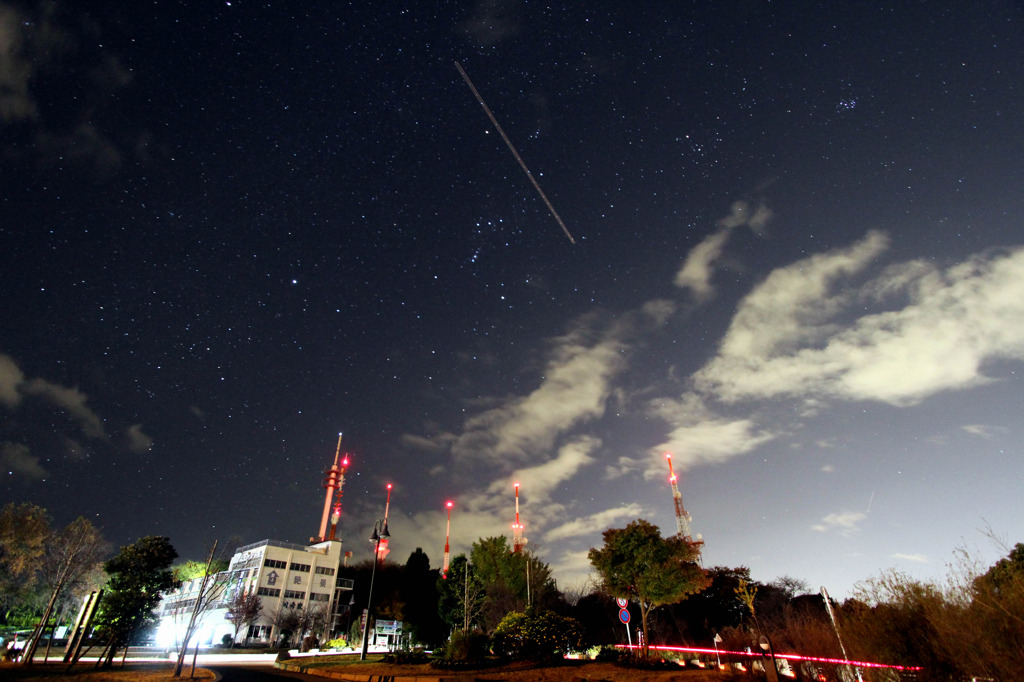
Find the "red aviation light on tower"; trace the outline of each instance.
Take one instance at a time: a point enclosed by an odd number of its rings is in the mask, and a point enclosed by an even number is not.
[[[691,534],[690,523],[691,519],[684,509],[682,501],[682,496],[678,488],[677,476],[674,473],[672,462],[672,457],[670,453],[666,453],[666,457],[668,464],[670,473],[669,480],[673,496],[677,526],[677,533],[683,537],[689,538]]]
[[[527,541],[523,536],[523,524],[521,524],[519,516],[519,497],[520,483],[514,483],[515,495],[515,520],[512,526],[513,532],[513,553],[519,553]]]
[[[325,471],[325,477],[323,485],[326,490],[324,507],[319,534],[316,538],[311,538],[311,541],[320,542],[335,539],[336,529],[341,513],[341,500],[344,481],[344,475],[348,465],[348,455],[339,463],[342,433],[339,434],[335,457],[331,467]],[[328,524],[331,528],[328,534]]]
[[[442,574],[442,578],[446,579],[449,567],[450,549],[449,543],[450,535],[450,528],[451,510],[453,506],[453,501],[446,501],[447,515],[446,542],[445,543],[443,563]]]
[[[390,550],[388,547],[388,537],[382,537],[378,544],[378,554],[377,559],[381,560],[385,559]],[[388,519],[391,493],[392,489],[392,484],[388,483],[386,486],[387,491],[387,495],[384,519],[386,524]]]

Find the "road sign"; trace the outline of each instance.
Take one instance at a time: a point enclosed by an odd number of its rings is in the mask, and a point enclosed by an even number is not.
[[[616,598],[616,603],[620,609],[622,609],[626,608],[628,603],[626,599],[622,598]]]
[[[628,624],[630,621],[630,614],[628,610],[623,607],[619,612],[619,620],[624,624]]]

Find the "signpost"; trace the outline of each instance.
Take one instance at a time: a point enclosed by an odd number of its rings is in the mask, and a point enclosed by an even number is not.
[[[626,626],[627,634],[627,638],[630,646],[632,646],[631,634],[629,628],[630,614],[626,607],[628,603],[627,599],[616,598],[616,603],[620,610],[618,616],[620,621]]]

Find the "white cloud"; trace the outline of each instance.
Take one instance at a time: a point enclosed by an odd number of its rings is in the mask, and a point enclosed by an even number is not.
[[[4,354],[0,354],[0,404],[3,404],[12,409],[18,406],[22,397],[19,390],[25,379],[24,375],[13,358]]]
[[[102,421],[86,404],[88,397],[77,388],[68,388],[39,378],[35,378],[25,383],[22,392],[27,395],[39,396],[56,406],[62,408],[78,421],[86,435],[93,438],[104,438],[106,434]]]
[[[607,509],[591,515],[574,519],[551,529],[544,534],[544,539],[549,542],[577,538],[595,533],[599,533],[609,528],[615,527],[621,520],[627,519],[631,521],[639,517],[644,511],[640,505],[634,503],[615,508]]]
[[[153,442],[152,438],[143,432],[141,424],[133,424],[128,429],[126,433],[129,449],[133,452],[139,454],[146,452],[151,448]]]
[[[579,424],[603,415],[611,389],[611,380],[626,367],[626,356],[634,336],[646,328],[664,323],[675,307],[668,301],[650,301],[640,310],[625,314],[602,329],[596,329],[597,323],[593,317],[582,320],[566,335],[556,338],[539,387],[526,396],[511,397],[501,405],[467,419],[453,447],[454,454],[461,458],[501,460],[511,458],[522,462],[550,450],[559,436]]]
[[[422,436],[410,434],[404,434],[400,437],[400,441],[403,446],[416,450],[433,454],[446,452],[451,446],[456,439],[454,435],[447,433],[439,433],[431,437]]]
[[[29,93],[29,86],[34,70],[34,50],[27,50],[24,39],[24,30],[28,17],[5,2],[0,7],[0,121],[16,121],[36,118],[38,114],[37,106]],[[39,27],[41,32],[45,34],[46,24]]]
[[[533,500],[546,501],[550,500],[552,491],[565,481],[574,477],[580,470],[594,461],[590,453],[600,446],[600,440],[590,437],[583,437],[561,447],[555,457],[534,466],[518,470],[512,477],[521,484],[521,494],[529,494]],[[488,490],[492,493],[499,493],[508,486],[503,480],[492,484]]]
[[[969,424],[961,427],[962,430],[971,435],[978,436],[985,439],[991,439],[996,433],[1006,433],[1007,429],[1004,427],[993,426],[980,424]]]
[[[589,592],[594,588],[593,571],[588,557],[589,547],[587,549],[568,551],[562,553],[558,558],[551,562],[551,566],[555,575],[557,575],[560,588],[564,591],[568,588],[579,589]]]
[[[919,563],[928,563],[929,561],[928,556],[921,554],[916,554],[896,553],[890,556],[891,558],[908,561]]]
[[[858,524],[867,518],[866,514],[862,512],[848,512],[833,513],[826,516],[818,523],[811,526],[814,531],[825,532],[837,530],[843,535],[848,536],[860,531]]]
[[[674,280],[676,286],[689,289],[697,299],[702,301],[708,299],[714,291],[711,282],[714,264],[719,258],[731,234],[730,230],[722,229],[707,237],[690,251],[682,267],[677,273]]]
[[[28,446],[19,443],[3,442],[0,446],[0,469],[6,470],[8,474],[31,480],[43,480],[50,474],[39,463],[39,458],[31,454]]]
[[[660,399],[649,403],[648,413],[664,420],[672,427],[666,441],[649,450],[647,477],[663,474],[666,467],[664,453],[672,453],[674,466],[681,471],[699,464],[716,464],[746,453],[773,439],[775,435],[760,428],[752,419],[730,419],[712,414],[699,397],[689,393],[678,400]]]
[[[732,205],[730,215],[718,221],[718,230],[707,237],[691,250],[674,279],[675,286],[690,290],[698,301],[706,301],[714,292],[711,280],[716,266],[734,229],[746,225],[756,233],[762,233],[772,215],[772,211],[762,204],[754,208],[744,201],[737,201]]]
[[[817,255],[774,271],[742,301],[716,356],[694,376],[699,389],[724,401],[782,396],[825,397],[881,401],[896,405],[913,404],[941,391],[969,387],[989,380],[981,370],[984,361],[1003,358],[1024,359],[1024,270],[1024,249],[977,257],[944,270],[917,261],[890,269],[860,288],[840,288],[840,282],[866,270],[888,246],[888,238],[874,231],[851,247]],[[867,303],[883,304],[899,296],[905,305],[881,312],[868,313],[844,322],[840,317],[861,311]]]

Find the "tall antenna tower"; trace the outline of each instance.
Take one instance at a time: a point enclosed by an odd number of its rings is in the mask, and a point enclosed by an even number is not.
[[[326,489],[324,508],[318,536],[310,541],[322,542],[336,539],[336,530],[341,514],[341,505],[344,476],[349,463],[347,454],[340,462],[340,447],[342,439],[342,433],[339,434],[335,457],[332,466],[325,471],[325,477],[323,485]]]
[[[676,475],[674,473],[671,454],[666,453],[670,473],[669,480],[674,500],[675,512],[677,524],[677,533],[681,536],[687,538],[691,538],[691,519],[683,507],[682,496],[678,488]]]
[[[449,500],[446,502],[447,512],[447,518],[446,539],[444,551],[442,574],[442,578],[446,578],[446,575],[449,568],[450,548],[449,544],[450,534],[450,526],[451,510],[453,506],[453,502]]]
[[[523,530],[524,526],[520,523],[519,510],[519,495],[520,483],[514,483],[515,495],[515,520],[512,526],[513,530],[513,553],[519,553],[527,542],[527,539],[523,537]]]

